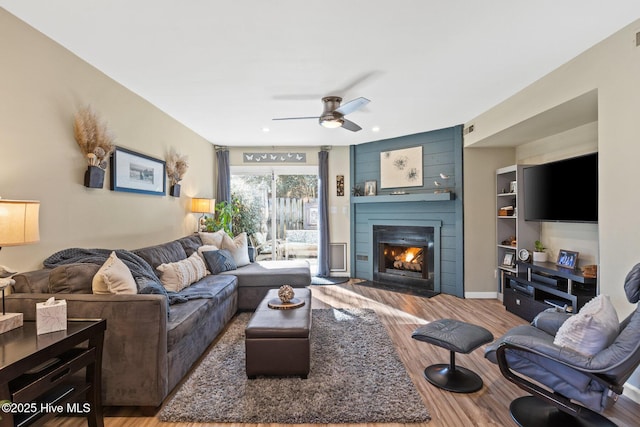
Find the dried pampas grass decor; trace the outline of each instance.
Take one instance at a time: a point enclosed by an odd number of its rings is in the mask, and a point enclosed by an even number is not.
[[[187,156],[179,154],[172,147],[166,159],[166,169],[168,177],[172,186],[169,194],[176,197],[180,196],[180,183],[188,169],[188,160]]]
[[[80,109],[74,116],[74,135],[79,147],[87,159],[89,166],[96,166],[106,170],[107,163],[107,159],[114,149],[114,136],[107,128],[106,124],[99,121],[97,114],[92,110],[89,105]]]
[[[171,184],[175,185],[179,183],[183,178],[188,169],[188,157],[184,155],[178,153],[172,148],[169,153],[166,160],[166,166],[167,174],[170,180]]]

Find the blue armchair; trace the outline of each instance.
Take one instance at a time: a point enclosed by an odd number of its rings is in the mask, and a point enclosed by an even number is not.
[[[619,324],[609,343],[597,353],[589,355],[566,346],[554,344],[557,333],[571,315],[550,310],[540,313],[531,324],[513,328],[486,348],[485,357],[498,365],[503,376],[534,396],[524,396],[513,401],[510,406],[511,416],[519,426],[573,425],[615,425],[600,413],[612,405],[623,392],[623,385],[640,363],[640,309],[637,305],[635,310]],[[626,277],[624,286],[627,299],[635,305],[640,299],[640,264],[636,264]]]

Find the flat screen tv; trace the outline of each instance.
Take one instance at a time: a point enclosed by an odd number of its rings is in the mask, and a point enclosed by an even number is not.
[[[598,223],[598,153],[523,168],[524,215],[526,221]]]

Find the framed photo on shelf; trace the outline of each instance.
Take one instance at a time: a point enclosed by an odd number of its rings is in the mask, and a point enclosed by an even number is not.
[[[120,147],[116,147],[111,158],[111,190],[116,191],[130,192],[164,196],[166,191],[166,180],[165,161],[164,161],[129,150]]]
[[[374,196],[376,195],[376,191],[377,183],[374,179],[370,181],[366,181],[365,184],[365,196]]]
[[[577,261],[579,253],[562,249],[560,249],[558,253],[558,257],[555,265],[562,267],[572,269],[576,269]]]
[[[512,252],[506,252],[503,259],[502,264],[504,266],[513,267],[515,264],[515,254]]]

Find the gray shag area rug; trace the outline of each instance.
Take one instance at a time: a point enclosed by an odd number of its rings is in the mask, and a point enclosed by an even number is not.
[[[311,336],[311,370],[307,380],[296,377],[261,377],[248,381],[245,372],[244,330],[251,313],[241,313],[232,321],[224,334],[171,399],[159,413],[160,420],[172,422],[280,423],[293,424],[312,423],[317,424],[340,423],[414,423],[430,421],[430,416],[397,354],[388,334],[372,309],[315,309],[313,313]]]

